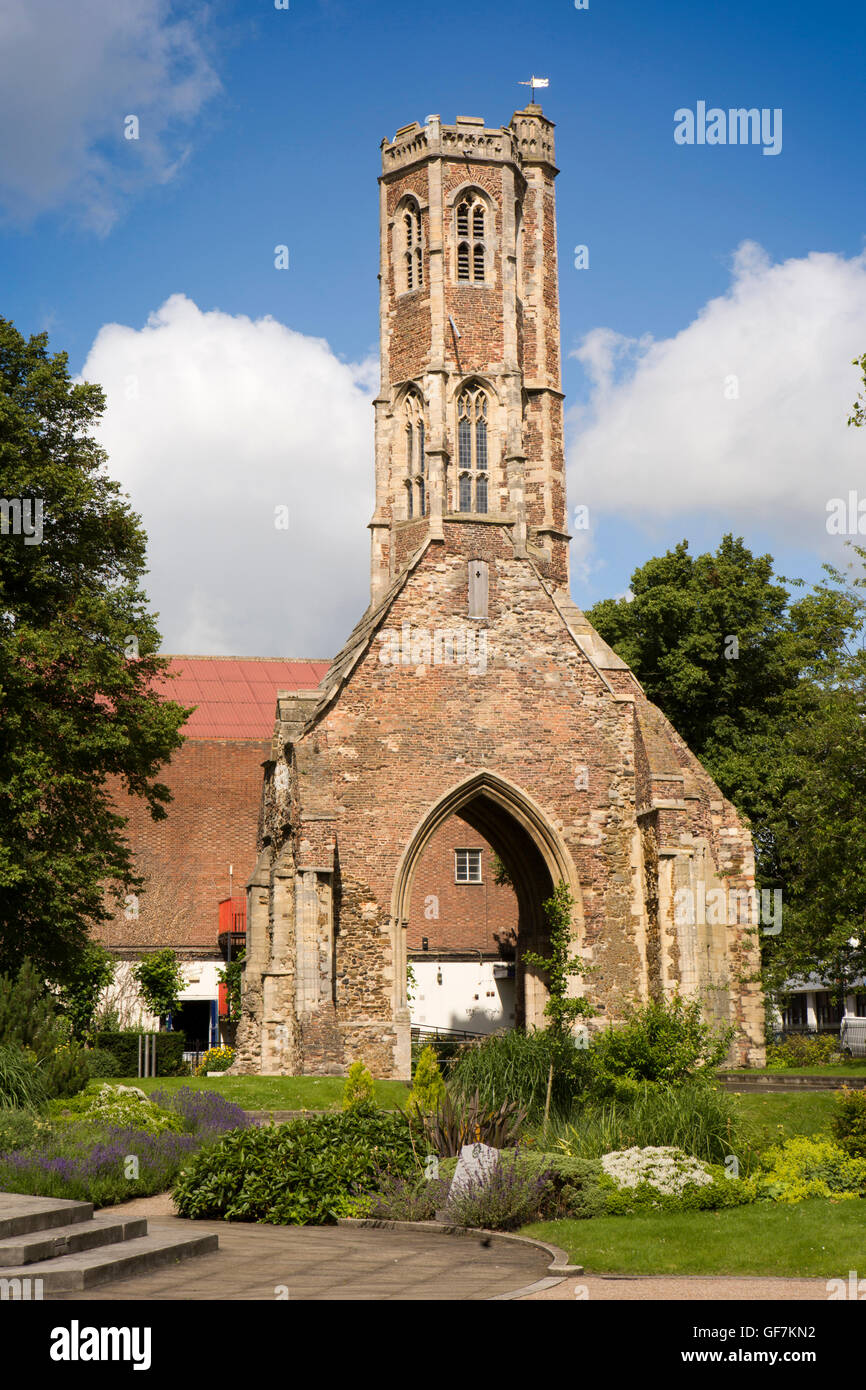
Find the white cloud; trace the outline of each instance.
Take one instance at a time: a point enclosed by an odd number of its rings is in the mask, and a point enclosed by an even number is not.
[[[168,0],[30,0],[4,0],[0,12],[0,163],[0,203],[8,220],[24,225],[42,212],[68,207],[91,230],[104,235],[117,219],[127,198],[138,188],[171,179],[190,152],[185,129],[220,85],[201,44],[205,8],[194,7],[194,19],[174,20]],[[130,114],[139,118],[139,140],[124,138],[124,121]]]
[[[141,330],[112,323],[100,329],[81,374],[105,387],[108,402],[99,437],[109,454],[109,473],[121,482],[148,531],[150,573],[144,583],[168,652],[326,657],[337,651],[369,601],[369,521],[373,508],[373,360],[357,365],[340,362],[324,340],[306,337],[269,318],[257,320],[201,309],[179,293],[168,299]],[[276,507],[288,506],[289,529],[275,527]]]
[[[590,402],[568,413],[570,495],[610,516],[651,526],[660,520],[706,512],[719,518],[720,529],[755,528],[828,554],[835,547],[826,532],[826,501],[857,487],[866,496],[864,433],[845,425],[860,382],[851,358],[866,351],[866,254],[853,258],[817,253],[773,265],[760,247],[746,241],[733,257],[731,284],[726,294],[708,302],[695,320],[670,340],[629,339],[602,327],[589,333],[572,355],[582,362],[591,382]]]

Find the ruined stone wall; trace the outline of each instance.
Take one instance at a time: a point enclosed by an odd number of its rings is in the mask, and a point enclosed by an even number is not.
[[[486,558],[491,568],[486,670],[473,675],[466,665],[384,665],[378,657],[385,647],[377,638],[338,699],[295,748],[301,806],[330,794],[339,856],[340,913],[335,1011],[351,1055],[387,1032],[399,994],[390,919],[392,890],[401,856],[416,827],[436,801],[476,770],[497,771],[537,801],[572,853],[583,895],[585,942],[597,967],[590,990],[611,1014],[619,997],[645,975],[642,870],[634,855],[637,841],[630,717],[576,647],[530,565],[516,559],[500,527],[458,525],[444,548],[432,546],[394,603],[386,621],[391,632],[466,628],[467,558]],[[589,788],[575,791],[576,764],[589,765]]]

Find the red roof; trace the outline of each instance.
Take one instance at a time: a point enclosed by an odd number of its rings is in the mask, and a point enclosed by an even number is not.
[[[289,659],[182,656],[170,656],[168,660],[172,679],[166,681],[164,689],[169,698],[185,706],[197,706],[181,730],[186,737],[203,739],[269,739],[273,733],[277,690],[315,690],[330,664],[328,660],[293,660]]]

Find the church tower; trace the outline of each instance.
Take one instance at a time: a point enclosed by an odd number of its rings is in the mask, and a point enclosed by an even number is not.
[[[443,125],[438,115],[400,129],[393,141],[383,140],[380,185],[380,277],[381,385],[376,401],[376,506],[372,522],[372,597],[374,604],[426,536],[444,542],[447,530],[470,522],[506,526],[518,553],[531,555],[555,584],[568,587],[568,567],[554,181],[556,174],[553,125],[534,102],[515,114],[507,127],[487,128],[482,118],[458,117],[454,125]]]
[[[407,979],[413,891],[427,847],[453,817],[477,833],[500,859],[517,898],[514,961],[515,1023],[532,1028],[547,1024],[548,981],[535,962],[550,945],[549,898],[567,889],[573,954],[586,968],[569,986],[584,995],[589,1031],[619,1021],[627,1004],[681,993],[699,999],[706,1017],[733,1026],[732,1062],[761,1064],[764,1044],[752,843],[748,828],[625,664],[596,633],[569,593],[555,218],[553,125],[534,102],[496,129],[473,117],[406,125],[381,146],[380,208],[381,382],[375,405],[376,459],[370,602],[315,692],[279,692],[271,756],[265,764],[257,867],[248,886],[247,944],[236,1072],[341,1074],[359,1057],[380,1077],[409,1077],[411,1024]]]

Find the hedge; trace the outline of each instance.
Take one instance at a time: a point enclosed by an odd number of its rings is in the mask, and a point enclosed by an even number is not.
[[[138,1053],[140,1033],[101,1032],[95,1040],[95,1049],[111,1052],[117,1060],[119,1076],[136,1076],[138,1072]],[[188,1066],[183,1060],[182,1055],[186,1045],[186,1034],[181,1030],[156,1033],[156,1071],[158,1076],[188,1075]]]

